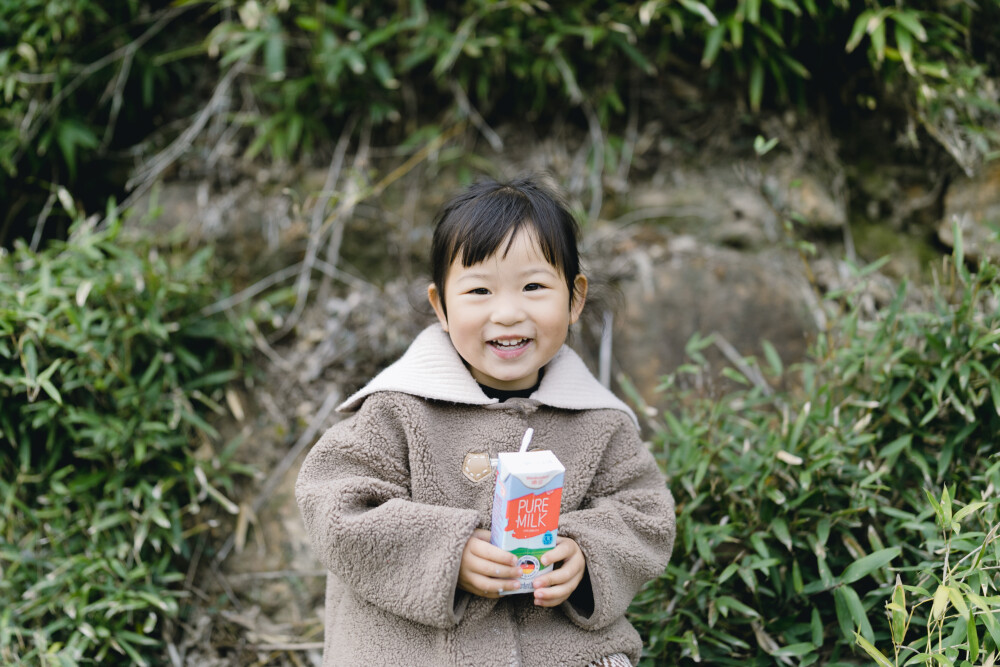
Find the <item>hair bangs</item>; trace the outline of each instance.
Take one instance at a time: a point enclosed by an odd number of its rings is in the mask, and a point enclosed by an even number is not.
[[[503,184],[493,181],[476,183],[445,205],[437,218],[432,245],[432,263],[433,279],[439,293],[443,295],[448,270],[459,255],[463,267],[473,266],[498,253],[505,257],[519,233],[526,231],[532,234],[545,260],[564,275],[572,299],[574,295],[574,281],[579,272],[579,259],[577,245],[578,225],[565,205],[552,193],[539,185],[534,180],[526,178]]]

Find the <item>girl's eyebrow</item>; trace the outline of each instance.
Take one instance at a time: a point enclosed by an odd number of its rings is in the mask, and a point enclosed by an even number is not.
[[[542,265],[538,265],[529,267],[519,272],[518,276],[526,276],[541,273],[556,276],[559,274],[552,265],[546,264]]]
[[[530,266],[518,272],[515,276],[522,277],[538,274],[545,274],[554,276],[558,275],[557,271],[549,264],[540,264],[535,266]],[[459,281],[468,280],[477,280],[477,281],[490,279],[494,276],[494,272],[476,271],[472,272],[464,272],[455,279]]]
[[[483,272],[475,272],[471,273],[463,273],[455,278],[459,281],[466,280],[475,280],[477,281],[484,280],[490,277],[490,274]]]

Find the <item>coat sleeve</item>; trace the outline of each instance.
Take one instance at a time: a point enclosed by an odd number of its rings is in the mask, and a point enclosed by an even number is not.
[[[440,629],[458,624],[468,596],[455,596],[462,550],[478,524],[477,511],[417,503],[410,500],[407,430],[404,426],[403,408],[392,401],[392,394],[375,394],[367,399],[358,413],[328,430],[308,454],[297,478],[296,497],[314,553],[356,596],[389,613]]]
[[[562,607],[575,624],[587,630],[601,629],[623,616],[642,585],[662,573],[672,553],[676,527],[674,500],[654,459],[627,418],[623,418],[612,434],[586,497],[579,509],[563,513],[558,534],[572,538],[578,543],[586,558],[587,573],[577,590]]]

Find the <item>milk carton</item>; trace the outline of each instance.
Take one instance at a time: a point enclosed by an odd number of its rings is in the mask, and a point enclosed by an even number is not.
[[[533,430],[527,430],[520,452],[499,453],[492,516],[491,543],[517,556],[522,573],[520,590],[504,591],[503,595],[529,592],[533,590],[532,581],[536,576],[552,570],[552,564],[543,569],[540,562],[542,554],[554,547],[556,541],[565,468],[551,451],[526,451]]]

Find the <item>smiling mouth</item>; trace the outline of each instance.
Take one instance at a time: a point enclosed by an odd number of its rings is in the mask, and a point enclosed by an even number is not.
[[[489,344],[499,350],[516,350],[524,347],[531,342],[532,339],[528,338],[520,338],[516,339],[496,340],[489,341]]]

